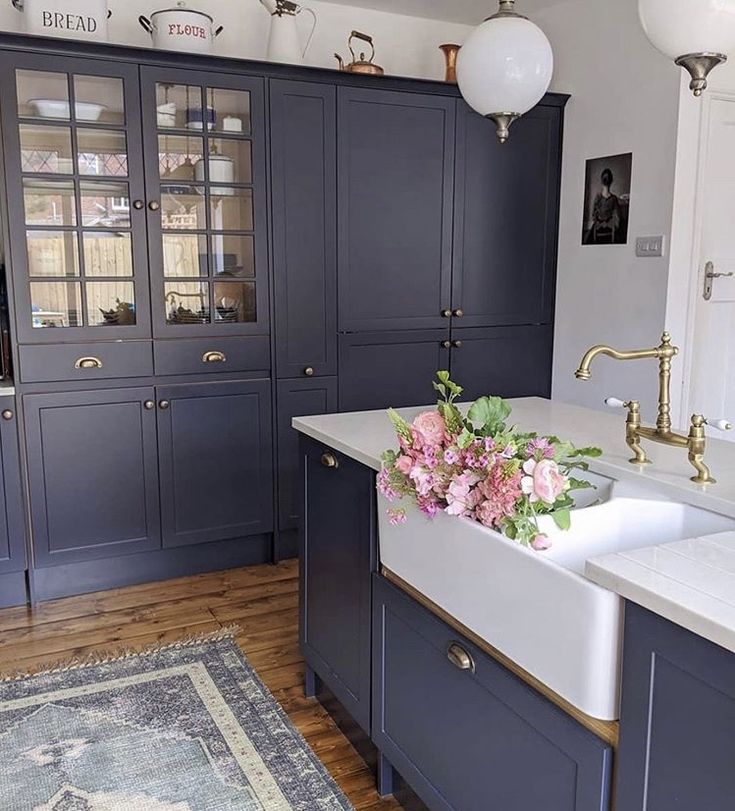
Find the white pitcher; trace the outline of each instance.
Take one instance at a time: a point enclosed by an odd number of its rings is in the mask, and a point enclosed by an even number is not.
[[[301,64],[312,40],[316,27],[317,21],[315,13],[310,9],[299,5],[291,0],[259,0],[271,15],[271,25],[268,43],[267,58],[270,61],[293,64]],[[302,47],[295,17],[303,11],[309,12],[313,19],[313,24],[305,46]]]

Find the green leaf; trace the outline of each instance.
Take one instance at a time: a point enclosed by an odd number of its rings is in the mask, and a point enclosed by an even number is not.
[[[390,408],[387,412],[389,418],[395,429],[398,434],[408,441],[412,441],[412,436],[410,426],[398,413],[395,409]]]
[[[470,446],[475,438],[475,434],[465,428],[464,427],[462,431],[457,438],[457,444],[459,448],[464,450]]]
[[[587,481],[570,477],[569,482],[570,486],[568,491],[572,491],[586,489],[597,489],[596,486]]]
[[[585,448],[576,449],[569,455],[572,457],[580,457],[585,456],[591,458],[599,458],[603,452],[601,448],[595,447],[587,447]]]
[[[551,514],[554,521],[558,528],[564,531],[568,531],[571,526],[571,511],[567,508],[563,508],[565,509],[557,510]]]
[[[511,406],[500,397],[482,397],[475,401],[468,411],[469,420],[486,435],[492,435],[505,430],[505,421],[511,413]]]

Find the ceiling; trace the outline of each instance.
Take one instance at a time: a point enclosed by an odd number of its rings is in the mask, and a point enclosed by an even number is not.
[[[473,25],[479,23],[497,9],[497,0],[324,0],[335,4],[354,6],[439,20],[463,23]],[[538,9],[553,5],[561,0],[517,0],[516,9],[523,14],[531,14]]]

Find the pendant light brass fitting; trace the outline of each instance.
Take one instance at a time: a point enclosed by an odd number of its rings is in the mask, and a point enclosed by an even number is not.
[[[494,122],[496,126],[496,132],[498,139],[501,144],[505,144],[509,138],[510,132],[510,126],[522,115],[515,113],[509,113],[497,113],[489,114],[485,117]]]
[[[710,72],[717,66],[726,62],[728,57],[724,54],[716,53],[704,52],[684,55],[674,60],[677,65],[686,69],[692,78],[689,86],[695,97],[700,97],[707,86],[707,78]]]
[[[511,17],[521,19],[528,19],[524,16],[515,11],[515,0],[500,0],[499,5],[499,9],[495,14],[490,16],[486,20]]]

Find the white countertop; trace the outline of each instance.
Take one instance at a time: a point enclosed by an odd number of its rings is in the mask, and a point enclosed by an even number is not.
[[[735,652],[735,536],[733,532],[605,556],[587,563],[586,574],[589,579],[730,650]],[[693,472],[684,450],[646,443],[646,447],[655,464],[643,467],[629,465],[630,452],[625,443],[625,417],[623,411],[607,413],[537,398],[510,400],[513,410],[511,420],[526,430],[555,435],[581,446],[595,445],[603,449],[603,457],[591,461],[591,470],[616,479],[645,483],[671,499],[735,517],[735,444],[713,437],[709,438],[706,459],[719,483],[705,487],[689,481]],[[395,431],[383,410],[377,411],[294,418],[293,425],[298,431],[376,470],[380,470],[380,457],[383,451],[397,447]],[[401,409],[400,413],[409,419],[434,405],[421,408]]]

